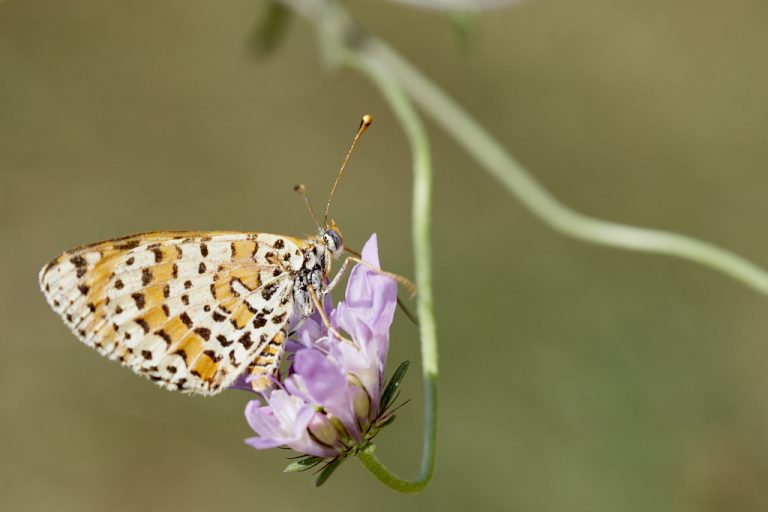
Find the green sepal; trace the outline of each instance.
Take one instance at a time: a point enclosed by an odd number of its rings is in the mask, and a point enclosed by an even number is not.
[[[309,456],[293,462],[288,465],[287,467],[282,471],[286,473],[304,471],[313,467],[323,461],[324,459],[320,457],[314,456]]]

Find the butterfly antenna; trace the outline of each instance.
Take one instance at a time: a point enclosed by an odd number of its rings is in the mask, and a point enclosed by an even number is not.
[[[409,310],[399,296],[397,298],[397,305],[405,315],[416,327],[420,327],[420,324],[415,314]]]
[[[329,196],[325,211],[323,225],[327,228],[327,220],[331,204],[335,191],[348,162],[357,144],[359,139],[366,130],[371,124],[373,120],[371,115],[365,114],[362,119],[357,133],[339,171],[335,180]]]
[[[306,188],[304,184],[299,184],[294,187],[294,191],[303,197],[303,198],[311,216],[319,232],[322,230],[308,196],[306,193]]]

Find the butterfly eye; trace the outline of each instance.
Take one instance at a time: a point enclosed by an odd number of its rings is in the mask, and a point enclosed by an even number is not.
[[[343,243],[340,234],[334,229],[329,229],[324,232],[323,236],[323,240],[325,244],[328,249],[335,257],[342,252],[343,248]]]

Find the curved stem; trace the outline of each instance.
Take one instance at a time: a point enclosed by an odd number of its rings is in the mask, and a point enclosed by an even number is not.
[[[405,493],[412,493],[422,491],[429,483],[429,479],[419,479],[410,481],[402,479],[384,466],[375,454],[376,449],[375,445],[371,445],[356,455],[360,463],[383,484],[398,492]]]
[[[768,294],[768,273],[762,268],[730,251],[687,236],[669,232],[632,226],[601,220],[578,212],[563,204],[537,182],[522,165],[518,162],[481,126],[453,100],[425,76],[387,45],[379,40],[371,39],[366,46],[367,58],[379,61],[421,107],[460,145],[480,163],[538,218],[561,233],[591,242],[624,249],[664,254],[690,260],[720,271],[760,292]]]
[[[456,102],[427,77],[384,42],[372,36],[363,37],[347,13],[336,2],[329,0],[282,0],[307,16],[318,26],[325,57],[333,63],[347,64],[350,55],[377,65],[393,81],[408,93],[413,100],[528,209],[544,223],[563,234],[594,243],[624,249],[669,255],[699,263],[721,272],[764,294],[768,294],[768,271],[733,252],[685,235],[606,221],[577,212],[554,197],[479,124]]]
[[[385,467],[375,455],[375,446],[371,445],[358,454],[359,461],[381,482],[396,491],[406,493],[417,492],[428,486],[436,469],[438,346],[433,306],[430,229],[432,170],[430,147],[426,131],[414,107],[404,90],[381,63],[362,49],[362,45],[355,45],[355,36],[360,36],[345,11],[333,2],[325,0],[282,0],[287,4],[309,18],[317,26],[324,56],[333,63],[349,66],[363,73],[375,84],[386,99],[402,126],[411,147],[414,177],[412,229],[417,296],[417,313],[420,329],[422,370],[424,387],[424,422],[422,460],[418,476],[412,480],[402,479]]]
[[[416,283],[419,292],[417,296],[417,312],[420,328],[422,369],[424,384],[424,434],[421,467],[419,475],[415,480],[407,481],[400,478],[383,466],[373,453],[375,448],[371,446],[360,455],[360,461],[383,483],[400,492],[416,492],[427,486],[431,480],[434,472],[436,458],[438,347],[433,306],[430,230],[431,222],[430,213],[431,207],[432,170],[430,149],[427,134],[412,104],[402,89],[376,60],[366,58],[366,53],[348,55],[347,64],[366,74],[380,90],[389,103],[405,131],[411,147],[414,178],[412,221]]]

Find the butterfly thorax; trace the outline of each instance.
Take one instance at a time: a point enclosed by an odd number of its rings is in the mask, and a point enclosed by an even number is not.
[[[297,273],[293,294],[296,310],[299,320],[306,319],[315,309],[315,302],[311,296],[310,286],[320,301],[328,291],[326,284],[332,265],[333,259],[338,257],[343,250],[343,244],[341,236],[337,228],[324,230],[317,238],[309,240],[303,251],[305,257],[303,265]]]

